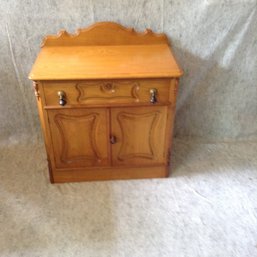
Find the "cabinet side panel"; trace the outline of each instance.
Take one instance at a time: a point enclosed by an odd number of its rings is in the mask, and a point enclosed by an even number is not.
[[[169,96],[171,104],[168,109],[167,118],[166,138],[165,144],[166,156],[167,162],[169,166],[170,166],[171,151],[172,147],[173,136],[173,132],[175,116],[176,106],[176,102],[178,87],[179,79],[175,78],[174,78],[170,80],[170,96]],[[169,170],[170,167],[168,167],[167,172],[167,176],[169,176],[170,168]]]
[[[45,144],[47,157],[49,172],[50,181],[53,183],[53,176],[52,171],[53,173],[52,164],[53,166],[54,155],[52,149],[51,140],[51,136],[50,136],[48,123],[47,114],[43,107],[45,104],[45,100],[44,95],[43,86],[41,82],[33,82],[36,98],[38,110],[41,126],[41,127],[43,134],[44,142]]]

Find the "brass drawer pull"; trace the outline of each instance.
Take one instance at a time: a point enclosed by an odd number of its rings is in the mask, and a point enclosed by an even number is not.
[[[153,104],[157,102],[157,89],[153,88],[154,89],[150,89],[150,102]]]
[[[58,93],[57,93],[59,97],[59,103],[62,107],[63,106],[67,103],[66,99],[66,95],[64,91],[58,91]]]

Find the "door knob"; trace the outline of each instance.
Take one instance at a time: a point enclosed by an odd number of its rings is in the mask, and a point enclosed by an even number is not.
[[[153,104],[157,102],[157,89],[155,88],[151,89],[150,90],[150,102]]]
[[[66,99],[66,95],[64,91],[58,91],[58,93],[57,93],[59,97],[59,105],[63,106],[67,103]]]
[[[116,137],[113,135],[111,135],[110,138],[110,142],[111,144],[115,144],[117,141]]]

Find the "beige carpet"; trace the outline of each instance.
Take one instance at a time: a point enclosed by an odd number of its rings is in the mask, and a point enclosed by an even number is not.
[[[26,256],[31,257],[43,256],[78,257],[82,256],[113,257],[155,257],[159,256],[190,257],[249,257],[257,256],[257,143],[248,142],[211,144],[190,141],[174,140],[173,172],[170,178],[166,179],[119,181],[59,184],[49,184],[43,145],[34,143],[21,145],[16,143],[0,149],[0,257]]]

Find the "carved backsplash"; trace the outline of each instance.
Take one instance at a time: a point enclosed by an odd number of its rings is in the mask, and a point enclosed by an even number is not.
[[[99,22],[87,28],[78,29],[75,34],[70,34],[66,31],[62,30],[56,35],[49,35],[45,37],[40,47],[49,46],[74,46],[97,45],[112,45],[149,44],[160,44],[164,43],[168,44],[168,39],[164,33],[158,34],[151,31],[153,30],[147,29],[141,33],[136,31],[132,28],[127,28],[119,24],[112,22]]]

